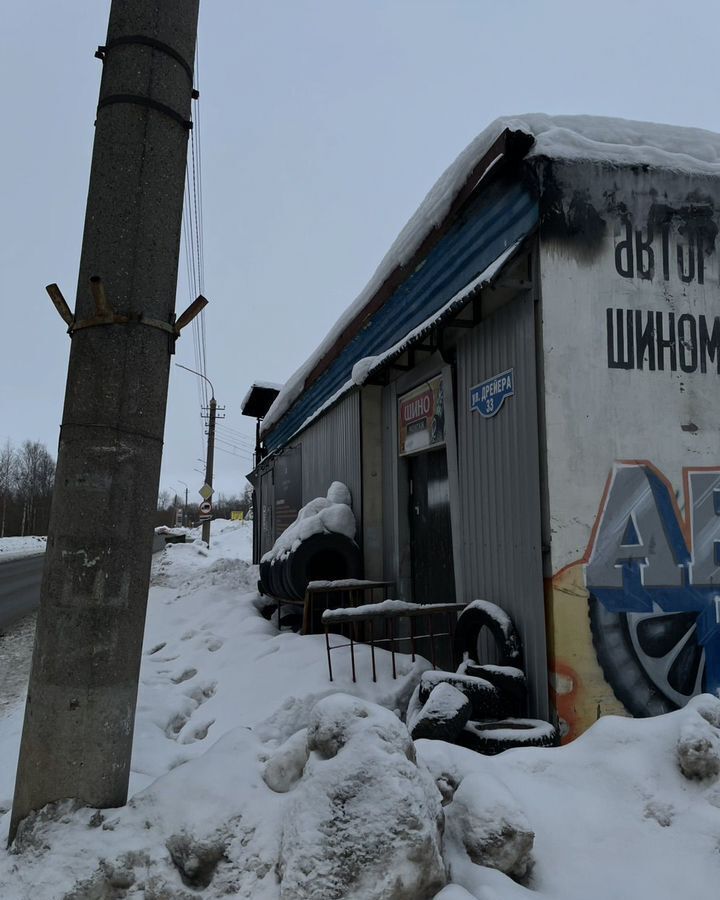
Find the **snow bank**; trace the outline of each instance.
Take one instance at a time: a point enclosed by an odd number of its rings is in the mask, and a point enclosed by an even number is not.
[[[331,484],[326,496],[313,499],[300,510],[295,521],[278,537],[273,546],[262,558],[262,562],[269,562],[294,550],[302,542],[313,535],[325,533],[337,533],[354,540],[356,532],[356,522],[351,507],[351,495],[349,490],[343,483],[336,481]]]
[[[19,704],[0,717],[0,893],[3,900],[87,900],[140,897],[156,900],[243,898],[262,900],[309,896],[350,898],[419,897],[432,889],[440,900],[605,900],[615,898],[711,897],[720,876],[720,773],[720,699],[696,697],[683,710],[655,719],[604,718],[570,746],[551,749],[515,749],[490,758],[442,741],[411,741],[395,712],[404,710],[427,662],[397,655],[398,681],[392,681],[387,652],[373,685],[369,648],[355,644],[358,683],[351,681],[348,649],[333,652],[345,658],[332,685],[328,680],[323,637],[281,633],[259,614],[260,600],[251,590],[258,573],[249,563],[252,523],[214,521],[210,549],[195,543],[169,545],[154,561],[133,753],[130,802],[121,809],[96,811],[67,802],[48,807],[22,830],[17,854],[4,850],[22,717]],[[442,864],[451,883],[442,889],[437,837],[440,801],[447,821]],[[458,697],[443,687],[437,701],[456,708]]]
[[[414,745],[403,723],[390,711],[346,695],[337,694],[320,701],[313,710],[307,732],[308,761],[284,822],[280,853],[281,900],[381,900],[429,900],[446,881],[440,846],[443,824],[440,795],[427,771],[416,763]]]
[[[277,900],[279,888],[276,872],[283,823],[292,794],[273,791],[263,779],[268,761],[288,739],[307,726],[317,701],[338,691],[375,701],[391,710],[402,710],[428,662],[397,654],[398,680],[392,681],[389,653],[378,648],[378,684],[373,684],[369,647],[355,646],[358,683],[352,683],[349,650],[334,651],[340,658],[334,682],[329,682],[323,637],[281,633],[260,614],[261,602],[254,591],[258,569],[251,565],[252,523],[213,520],[210,549],[200,542],[170,544],[154,558],[131,766],[130,801],[124,808],[99,812],[69,803],[50,807],[23,831],[20,855],[5,850],[23,710],[17,703],[0,717],[0,880],[2,900],[95,900],[100,897],[146,896],[161,900],[234,897]]]
[[[45,551],[47,538],[44,536],[16,536],[0,538],[0,563],[25,556],[42,555]]]
[[[586,116],[551,116],[537,113],[496,119],[468,145],[437,181],[394,242],[364,289],[340,317],[314,352],[288,380],[270,408],[260,429],[263,435],[272,429],[302,393],[307,377],[356,318],[395,269],[409,262],[427,236],[444,220],[454,199],[465,185],[470,174],[506,128],[533,136],[535,142],[528,157],[546,156],[566,160],[585,160],[616,165],[651,165],[686,174],[720,174],[720,135],[704,130],[613,118]],[[364,374],[361,367],[358,378]],[[493,159],[490,168],[498,161]]]
[[[475,851],[466,847],[468,827],[453,828],[455,798],[445,808],[448,824],[444,854],[450,869],[450,881],[480,900],[579,900],[603,900],[634,897],[667,900],[677,897],[709,898],[720,874],[720,782],[716,776],[688,778],[682,774],[679,754],[690,732],[720,737],[720,700],[706,696],[695,698],[682,710],[652,719],[603,718],[571,745],[550,749],[515,749],[489,758],[440,741],[417,741],[418,756],[440,783],[454,785],[466,808],[471,779],[481,776],[505,786],[512,797],[493,798],[487,788],[473,790],[471,825],[481,838],[487,824],[496,828],[502,817],[496,812],[486,818],[481,808],[501,805],[518,825],[518,813],[524,818],[523,830],[534,832],[534,865],[524,888],[501,872],[472,860]],[[439,895],[443,900],[454,895],[449,892]]]

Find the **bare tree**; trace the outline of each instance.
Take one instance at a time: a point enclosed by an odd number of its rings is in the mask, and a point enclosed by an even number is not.
[[[23,507],[21,534],[33,533],[39,523],[39,512],[43,512],[43,519],[47,519],[54,478],[55,462],[43,444],[26,440],[16,454],[17,480],[17,491]]]
[[[5,537],[6,517],[8,502],[12,499],[16,486],[15,482],[16,470],[16,464],[15,453],[9,438],[0,450],[0,495],[1,499],[0,526],[0,537]]]

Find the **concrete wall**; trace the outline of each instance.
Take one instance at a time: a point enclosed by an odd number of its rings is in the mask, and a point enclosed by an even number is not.
[[[717,180],[653,171],[605,169],[599,165],[547,165],[540,173],[544,191],[541,268],[542,273],[544,400],[551,551],[547,598],[550,615],[551,676],[555,703],[570,738],[606,712],[646,715],[673,709],[701,688],[716,689],[720,680],[720,639],[714,599],[720,577],[717,552],[720,526],[720,325],[718,302],[717,206],[720,190]]]

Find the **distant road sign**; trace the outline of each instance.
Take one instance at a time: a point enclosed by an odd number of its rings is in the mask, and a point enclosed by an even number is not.
[[[213,488],[209,484],[205,483],[199,490],[200,495],[204,501],[208,501],[214,492]]]

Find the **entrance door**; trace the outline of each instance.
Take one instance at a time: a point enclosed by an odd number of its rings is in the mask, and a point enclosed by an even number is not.
[[[413,599],[417,603],[455,602],[455,588],[447,460],[445,448],[408,456],[410,484],[409,503]]]

